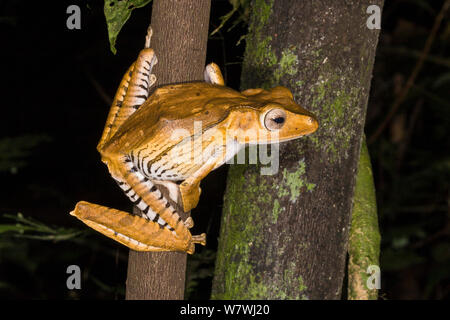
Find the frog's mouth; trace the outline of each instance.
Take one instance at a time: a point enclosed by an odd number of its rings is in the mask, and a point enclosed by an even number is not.
[[[274,144],[287,142],[293,140],[304,137],[306,134],[304,135],[297,135],[299,136],[285,138],[272,140],[263,142],[259,141],[253,142],[249,142],[244,145],[253,145],[266,144],[264,145],[270,144]]]

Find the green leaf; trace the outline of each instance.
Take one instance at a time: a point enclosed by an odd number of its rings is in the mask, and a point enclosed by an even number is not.
[[[16,225],[12,224],[0,224],[0,234],[3,233],[10,232],[23,233],[24,229],[26,229],[25,227],[19,224]]]
[[[143,7],[148,4],[152,0],[105,0],[104,5],[104,12],[107,24],[111,51],[112,51],[115,55],[117,51],[115,47],[117,37],[120,31],[124,25],[131,15],[132,10]]]
[[[54,241],[54,242],[70,240],[74,239],[85,233],[84,231],[75,229],[60,227],[54,227],[28,217],[24,217],[20,212],[15,216],[6,214],[2,217],[16,221],[16,224],[0,224],[0,234],[7,233],[11,233],[14,237],[50,241]]]

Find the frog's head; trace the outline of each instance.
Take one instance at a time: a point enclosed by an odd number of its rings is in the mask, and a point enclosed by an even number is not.
[[[315,116],[310,112],[295,103],[291,92],[286,87],[276,87],[269,90],[257,89],[252,89],[241,92],[253,102],[248,105],[233,109],[229,116],[228,134],[232,134],[239,143],[251,144],[282,142],[301,137],[312,133],[316,131],[319,125]]]

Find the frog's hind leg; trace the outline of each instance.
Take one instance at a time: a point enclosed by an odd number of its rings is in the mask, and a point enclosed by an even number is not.
[[[178,214],[176,210],[164,196],[154,183],[142,174],[135,165],[130,158],[126,156],[119,160],[123,163],[123,170],[121,180],[131,187],[132,191],[135,195],[132,202],[142,211],[146,214],[150,208],[157,215],[153,219],[157,218],[160,219],[158,222],[164,221],[163,226],[168,228],[179,236],[183,237],[190,237],[190,232]]]
[[[170,231],[175,230],[166,222],[148,205],[139,197],[131,186],[126,182],[120,178],[114,177],[115,180],[119,186],[130,200],[133,204],[137,206],[141,212],[143,218],[147,219],[159,224],[161,227],[166,228]],[[150,192],[156,192],[156,195],[158,198],[161,197],[161,193],[153,183],[152,181],[143,179],[142,182],[146,184],[147,188],[149,188]]]
[[[206,235],[192,236],[189,229],[193,224],[192,219],[182,220],[176,209],[153,182],[140,172],[129,156],[119,156],[113,161],[118,161],[114,167],[118,169],[111,173],[113,177],[129,198],[142,212],[149,225],[156,226],[163,229],[166,229],[169,233],[160,234],[162,238],[158,238],[158,241],[170,243],[176,241],[171,238],[175,238],[179,241],[176,247],[171,247],[167,250],[185,251],[189,253],[194,252],[194,243],[205,245],[206,241]],[[145,240],[143,243],[154,246],[154,239],[149,237],[143,239],[141,234],[140,239]],[[136,240],[138,236],[133,234],[132,238]]]
[[[136,251],[185,251],[189,253],[193,253],[193,244],[187,242],[182,239],[174,237],[171,231],[166,228],[162,228],[156,224],[148,220],[135,215],[132,215],[126,212],[102,206],[83,201],[79,201],[71,214],[79,219],[88,226],[112,239],[117,241]]]
[[[124,98],[128,89],[129,83],[134,69],[135,63],[133,63],[129,68],[123,77],[117,91],[109,112],[104,129],[102,136],[98,144],[97,149],[100,150],[105,143],[112,137],[112,133],[117,130],[117,125],[116,118],[122,106]]]
[[[204,76],[205,81],[212,84],[223,85],[221,86],[225,85],[225,82],[220,69],[218,65],[214,63],[210,63],[205,67]]]
[[[153,66],[157,63],[157,59],[153,49],[147,47],[150,43],[151,31],[150,27],[146,40],[146,48],[141,51],[136,61],[132,64],[123,77],[116,94],[109,112],[103,133],[97,148],[99,151],[105,143],[107,143],[126,119],[138,109],[147,99],[149,95],[150,89],[156,81],[155,75],[151,73]]]

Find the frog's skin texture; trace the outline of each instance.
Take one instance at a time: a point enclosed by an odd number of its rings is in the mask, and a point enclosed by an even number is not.
[[[189,230],[193,225],[192,217],[183,222],[177,212],[188,212],[197,205],[201,191],[199,185],[201,180],[211,171],[223,164],[247,144],[275,143],[294,139],[313,132],[318,128],[318,122],[312,114],[295,103],[292,94],[286,87],[276,87],[269,90],[254,89],[238,92],[225,86],[220,70],[214,63],[205,68],[205,82],[195,82],[162,86],[150,94],[150,89],[157,79],[151,72],[157,61],[154,51],[150,48],[151,29],[149,29],[145,47],[123,77],[110,110],[103,134],[97,147],[111,175],[128,197],[142,212],[142,216],[135,215],[83,201],[79,202],[71,213],[92,228],[134,250],[143,251],[182,251],[193,254],[196,242],[205,246],[206,234],[192,236]],[[194,126],[201,123],[201,130],[196,132]]]

